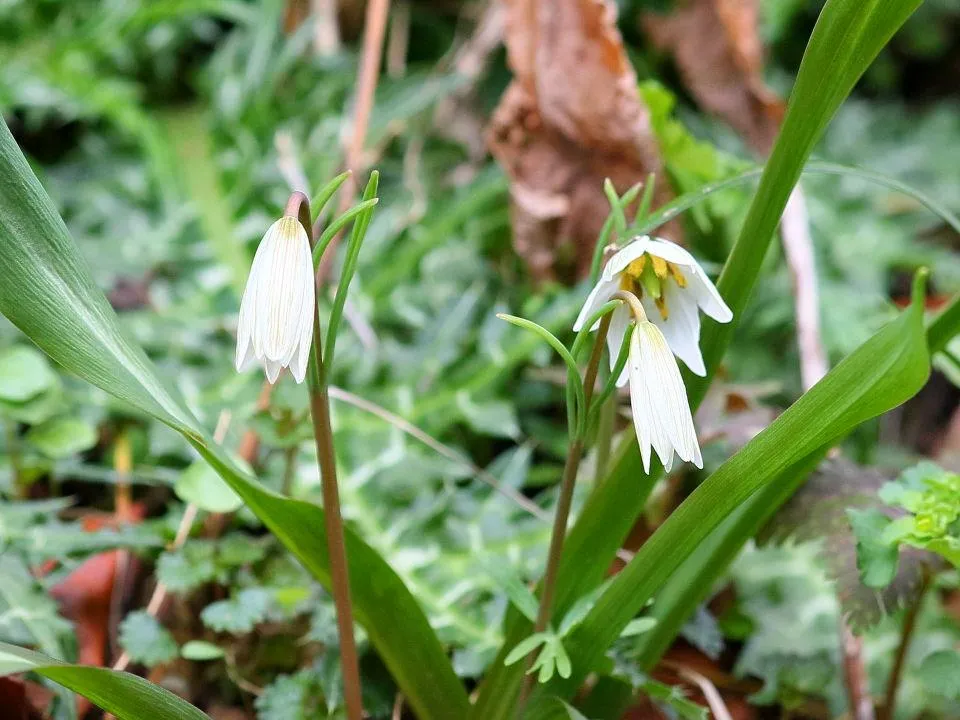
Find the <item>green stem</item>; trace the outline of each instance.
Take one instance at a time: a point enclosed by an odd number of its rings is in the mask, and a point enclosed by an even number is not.
[[[341,668],[344,682],[344,697],[348,720],[363,720],[363,711],[359,662],[355,638],[344,528],[340,503],[327,381],[327,370],[323,363],[319,305],[315,303],[312,355],[308,373],[310,405],[321,480],[326,536],[329,556],[332,592],[335,607],[340,647]],[[293,193],[287,205],[287,214],[297,216],[309,235],[313,239],[309,201],[302,193]]]
[[[596,448],[597,455],[596,462],[594,488],[598,487],[606,476],[611,452],[613,436],[615,429],[618,402],[616,397],[609,397],[601,404],[597,435]]]
[[[576,480],[584,447],[584,433],[576,433],[571,442],[564,468],[552,531],[542,592],[534,629],[534,633],[544,632],[550,624],[553,602],[556,589],[556,583]],[[603,318],[597,333],[595,343],[584,377],[584,413],[589,406],[590,398],[595,384],[612,314],[607,313]],[[518,709],[522,709],[531,689],[532,676],[528,675]]]

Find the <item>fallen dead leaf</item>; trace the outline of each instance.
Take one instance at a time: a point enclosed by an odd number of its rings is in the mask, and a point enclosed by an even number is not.
[[[505,41],[514,78],[493,114],[487,133],[488,146],[511,179],[514,244],[536,281],[552,280],[563,274],[566,264],[573,265],[579,277],[587,274],[598,234],[610,211],[603,189],[603,182],[608,176],[621,194],[634,184],[644,181],[650,172],[661,175],[664,169],[650,125],[648,112],[638,95],[636,75],[629,63],[615,21],[616,5],[608,0],[507,0]],[[658,204],[670,199],[666,182],[657,183]],[[669,226],[664,232],[679,241],[678,226]]]
[[[671,15],[644,14],[642,24],[652,43],[660,50],[672,54],[685,84],[702,107],[721,118],[735,129],[757,153],[766,155],[771,149],[783,117],[785,103],[763,82],[763,50],[758,31],[759,0],[689,0]]]

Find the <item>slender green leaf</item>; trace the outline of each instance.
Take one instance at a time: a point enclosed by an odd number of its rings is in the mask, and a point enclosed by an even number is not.
[[[88,698],[95,704],[120,720],[210,720],[207,715],[172,693],[135,675],[92,666],[70,665],[38,653],[0,642],[0,676],[26,672],[34,672],[62,685]]]
[[[360,214],[373,207],[378,203],[378,198],[371,198],[362,202],[351,208],[335,219],[323,232],[315,244],[312,254],[314,267],[317,267],[326,249],[337,234]]]
[[[329,588],[329,556],[324,542],[324,510],[310,503],[288,499],[266,489],[239,468],[205,434],[198,422],[163,384],[143,352],[124,336],[111,307],[96,285],[49,198],[27,164],[5,124],[0,127],[0,310],[46,353],[67,370],[158,419],[182,434],[310,572]],[[348,531],[347,542],[356,615],[411,706],[422,719],[463,718],[467,711],[467,696],[419,605],[387,562],[353,533]]]
[[[332,369],[339,327],[344,309],[348,290],[356,270],[360,252],[373,212],[373,203],[359,213],[352,229],[346,254],[331,309],[329,314],[327,331],[323,348],[323,361],[328,373]],[[379,183],[379,171],[373,170],[362,197],[363,202],[372,202],[375,198]],[[322,251],[320,243],[316,246]]]
[[[342,173],[331,180],[316,193],[310,200],[310,204],[312,216],[312,222],[316,223],[323,214],[326,206],[328,202],[350,176],[351,172],[349,170]]]
[[[688,395],[695,406],[699,404],[720,361],[752,292],[764,258],[789,197],[813,148],[837,110],[868,66],[896,31],[921,4],[922,0],[829,0],[822,11],[806,49],[790,99],[782,128],[763,174],[742,229],[716,286],[735,316],[733,322],[721,324],[707,318],[703,324],[702,344],[708,375],[703,380],[687,374]]]

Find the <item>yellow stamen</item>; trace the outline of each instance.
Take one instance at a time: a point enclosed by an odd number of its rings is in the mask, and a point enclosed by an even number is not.
[[[655,303],[658,310],[663,320],[667,320],[669,315],[669,311],[664,297],[662,296],[655,299]]]
[[[650,255],[655,275],[662,281],[666,279],[668,275],[668,263],[662,258],[654,255]]]
[[[635,278],[640,278],[646,264],[647,255],[643,254],[638,258],[630,263],[625,270],[625,274],[629,275]]]
[[[687,285],[687,280],[677,265],[670,263],[668,267],[670,274],[674,279],[680,288],[685,288]]]

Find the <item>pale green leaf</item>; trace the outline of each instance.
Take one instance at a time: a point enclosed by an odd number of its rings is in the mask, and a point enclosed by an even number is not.
[[[34,427],[27,433],[26,438],[29,443],[48,457],[55,459],[62,459],[91,448],[96,444],[98,437],[96,429],[86,421],[73,418],[55,418]]]
[[[33,398],[51,387],[58,381],[46,358],[40,353],[32,348],[20,345],[16,345],[0,352],[0,400],[17,403],[22,403]]]
[[[210,661],[220,659],[225,656],[225,651],[220,647],[210,642],[199,640],[191,640],[184,644],[180,650],[180,655],[185,659],[193,661]]]
[[[205,511],[215,513],[230,513],[239,509],[242,505],[242,500],[220,477],[206,462],[197,461],[185,469],[178,478],[174,488],[178,497],[185,502],[193,504]]]

